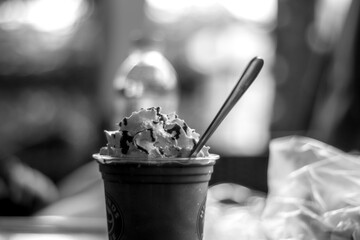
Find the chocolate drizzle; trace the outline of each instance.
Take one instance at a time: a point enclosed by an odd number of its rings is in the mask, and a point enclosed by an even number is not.
[[[173,134],[171,133],[175,132],[175,136],[174,134],[175,139],[179,139],[181,131],[181,127],[177,124],[175,124],[171,129],[167,129],[166,132],[170,133],[168,134]]]
[[[133,137],[128,134],[128,131],[122,131],[122,137],[120,139],[120,143],[121,153],[126,155],[129,150],[129,144],[127,144],[133,141]]]
[[[156,111],[156,115],[158,116],[159,120],[160,121],[165,122],[166,120],[165,115],[160,112],[161,110],[161,108],[159,107],[155,108],[151,108],[151,109],[155,109]]]
[[[128,119],[128,118],[125,117],[123,120],[124,125],[126,126],[128,122],[127,123]]]
[[[147,154],[149,154],[149,152],[144,148],[138,145],[136,145],[139,150],[145,152]]]
[[[124,117],[126,118],[121,119],[123,120],[119,122],[118,126],[121,127],[122,127],[122,125],[123,123],[125,127],[126,126],[128,122],[128,118]]]
[[[114,139],[116,139],[116,135],[115,134],[111,134],[111,137]],[[116,145],[116,144],[114,144],[113,146],[115,149]]]
[[[163,153],[165,153],[163,148],[160,147],[159,150],[160,154],[163,155],[165,154]]]
[[[153,129],[148,129],[148,130],[150,133],[151,141],[154,142],[155,142],[156,138],[155,140]]]
[[[184,121],[183,128],[185,132],[186,133],[187,133],[188,127],[188,126]]]
[[[166,120],[165,116],[162,114],[158,114],[159,120],[163,122],[167,121]]]

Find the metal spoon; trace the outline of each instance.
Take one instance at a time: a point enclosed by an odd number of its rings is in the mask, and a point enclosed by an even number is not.
[[[189,156],[192,157],[196,156],[217,128],[225,118],[241,97],[246,91],[258,75],[263,66],[264,62],[261,58],[254,57],[249,63],[234,88],[213,120],[205,132],[201,137],[198,142],[193,148]]]

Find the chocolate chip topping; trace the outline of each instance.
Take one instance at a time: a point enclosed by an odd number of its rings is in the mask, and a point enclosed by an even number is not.
[[[179,139],[181,131],[181,127],[177,124],[175,124],[171,129],[167,129],[166,131],[171,134],[174,132],[175,132],[174,138],[175,137],[177,139]]]
[[[125,117],[123,120],[124,125],[126,126],[128,122],[127,123],[128,119],[128,118]]]
[[[148,129],[148,130],[150,133],[151,141],[154,142],[155,142],[156,138],[155,140],[153,129]]]
[[[186,133],[187,133],[188,127],[188,126],[184,121],[183,128]]]
[[[141,151],[146,152],[144,153],[149,154],[149,152],[144,148],[139,145],[136,145],[137,148]]]
[[[127,153],[129,149],[129,144],[127,144],[133,141],[133,137],[128,134],[128,131],[122,131],[122,137],[120,139],[120,146],[122,154],[127,154]]]

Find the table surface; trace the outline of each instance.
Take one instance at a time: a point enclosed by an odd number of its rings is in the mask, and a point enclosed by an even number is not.
[[[68,240],[76,239],[79,240],[86,239],[90,240],[97,239],[107,239],[106,219],[100,218],[85,218],[75,217],[53,216],[42,216],[40,217],[0,217],[0,240],[37,240],[41,239]]]

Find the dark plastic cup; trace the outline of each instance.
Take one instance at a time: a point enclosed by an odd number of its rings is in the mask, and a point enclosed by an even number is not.
[[[99,168],[104,182],[107,219],[109,240],[188,240],[203,240],[205,208],[208,186],[215,162],[220,156],[213,154],[205,158],[170,158],[165,161],[161,159],[144,160],[127,158],[123,159],[107,157],[96,154],[93,156],[99,164]]]

